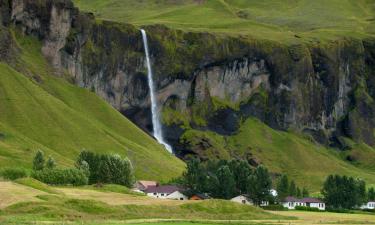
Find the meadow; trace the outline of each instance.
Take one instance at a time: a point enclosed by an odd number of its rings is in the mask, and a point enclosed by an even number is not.
[[[162,24],[172,28],[185,30],[185,31],[222,33],[239,36],[247,36],[251,38],[266,39],[281,42],[291,43],[300,42],[318,42],[345,37],[354,37],[358,38],[371,37],[375,34],[374,11],[375,7],[373,1],[363,0],[317,0],[313,1],[305,0],[269,0],[265,1],[251,0],[151,0],[144,1],[131,0],[74,0],[75,4],[82,10],[92,12],[100,19],[111,20],[133,24],[137,26],[145,26],[155,24]]]

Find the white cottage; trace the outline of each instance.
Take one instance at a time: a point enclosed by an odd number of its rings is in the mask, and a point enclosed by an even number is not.
[[[254,205],[253,201],[250,199],[245,195],[239,195],[239,196],[232,198],[231,201],[234,202],[242,204],[250,205]],[[269,202],[267,201],[263,201],[260,206],[268,206],[269,204]]]
[[[307,207],[316,208],[320,210],[325,210],[325,203],[322,201],[318,199],[314,198],[308,198],[298,199],[290,196],[286,198],[280,203],[286,208],[291,209],[295,209],[295,207],[300,206]]]
[[[183,200],[187,200],[189,198],[183,194],[181,188],[176,186],[170,185],[164,185],[162,186],[152,186],[148,188],[144,191],[149,197],[165,199]]]
[[[231,199],[232,202],[240,203],[241,204],[252,205],[254,204],[250,201],[249,200],[245,195],[240,195]]]
[[[361,209],[375,209],[375,200],[371,200],[369,201],[365,204],[361,206]]]

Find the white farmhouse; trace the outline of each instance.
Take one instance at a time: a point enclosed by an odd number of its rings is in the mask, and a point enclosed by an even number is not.
[[[308,198],[298,199],[290,196],[286,198],[280,203],[286,208],[291,209],[295,209],[295,207],[300,206],[307,207],[316,208],[320,210],[325,210],[325,203],[322,201],[318,199],[314,198]]]
[[[361,209],[375,209],[375,200],[371,200],[369,201],[365,204],[361,206]]]
[[[152,186],[148,188],[144,191],[149,197],[165,199],[183,200],[187,200],[189,198],[183,194],[181,188],[173,185],[164,185],[162,186]]]
[[[232,198],[230,201],[242,204],[251,205],[252,205],[254,204],[250,201],[249,200],[245,195],[239,195],[239,196]]]
[[[253,201],[248,197],[245,195],[239,195],[239,196],[232,198],[230,201],[242,204],[250,205],[254,205]],[[263,201],[260,206],[268,206],[269,204],[269,202],[267,201]]]

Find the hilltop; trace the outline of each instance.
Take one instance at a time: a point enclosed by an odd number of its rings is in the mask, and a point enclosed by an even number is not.
[[[100,19],[110,20],[133,24],[137,26],[142,26],[156,24],[163,24],[171,28],[199,32],[211,32],[228,34],[236,36],[247,36],[259,39],[266,39],[281,42],[293,43],[304,42],[318,42],[345,37],[352,37],[361,38],[375,35],[375,6],[372,1],[364,0],[317,0],[313,1],[305,0],[272,0],[268,1],[246,0],[153,0],[146,1],[128,0],[112,0],[108,1],[96,0],[74,0],[75,4],[84,11],[92,12]]]

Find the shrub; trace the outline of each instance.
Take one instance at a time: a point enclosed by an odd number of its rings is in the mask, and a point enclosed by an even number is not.
[[[38,151],[34,157],[33,162],[33,169],[36,171],[45,169],[44,168],[45,164],[44,153],[42,151],[38,150]]]
[[[262,206],[261,208],[265,209],[263,210],[278,211],[285,211],[289,210],[281,205],[269,205],[267,206]]]
[[[332,208],[328,207],[327,206],[326,211],[330,212],[339,213],[353,213],[351,210],[342,208]]]
[[[80,170],[76,169],[52,169],[50,170],[45,170],[35,171],[32,175],[33,178],[38,180],[44,183],[52,185],[68,185],[79,186],[88,184],[88,179],[84,172]]]
[[[296,210],[305,211],[309,211],[318,212],[321,211],[317,208],[310,207],[304,206],[296,206],[295,208]]]
[[[0,173],[0,175],[4,178],[8,180],[15,180],[21,178],[27,177],[27,171],[25,169],[21,168],[4,168]]]
[[[362,211],[367,212],[375,213],[375,209],[362,209]]]

